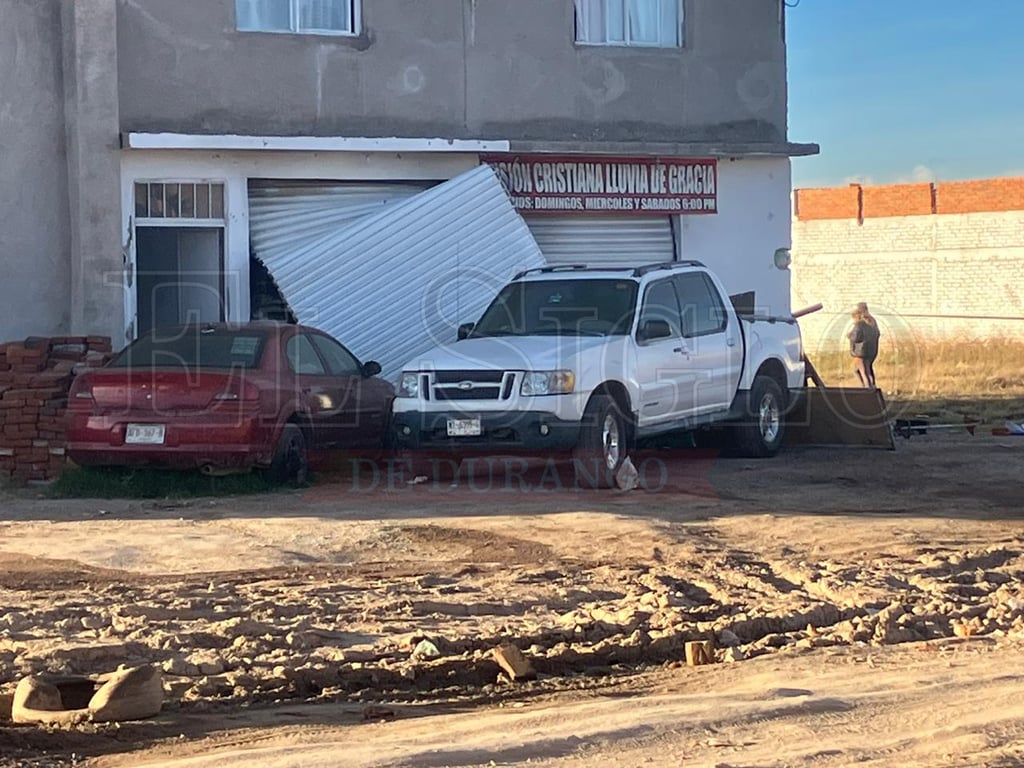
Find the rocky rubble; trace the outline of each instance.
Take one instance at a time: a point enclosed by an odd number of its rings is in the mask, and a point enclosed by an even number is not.
[[[703,559],[634,567],[556,563],[517,566],[504,574],[511,588],[488,591],[488,568],[464,569],[449,575],[419,574],[372,580],[342,567],[221,575],[185,582],[176,579],[114,580],[92,576],[72,579],[45,595],[8,589],[0,598],[0,693],[9,694],[21,677],[41,672],[84,676],[125,665],[160,665],[169,708],[201,709],[216,704],[239,706],[256,702],[347,698],[370,701],[427,695],[445,697],[488,695],[509,684],[510,655],[497,659],[494,650],[509,642],[522,652],[537,680],[514,683],[534,687],[552,679],[681,661],[686,641],[713,638],[718,662],[737,662],[766,654],[843,645],[877,645],[980,636],[1024,636],[1023,550],[1013,544],[976,551],[923,551],[916,562],[759,562],[740,553],[712,553]]]

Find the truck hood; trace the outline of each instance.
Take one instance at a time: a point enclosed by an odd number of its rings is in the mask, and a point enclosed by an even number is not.
[[[618,336],[605,337],[587,336],[501,336],[467,339],[434,348],[410,361],[405,367],[405,371],[453,370],[552,370],[564,368],[577,369],[580,355],[603,346],[619,346],[628,337]]]

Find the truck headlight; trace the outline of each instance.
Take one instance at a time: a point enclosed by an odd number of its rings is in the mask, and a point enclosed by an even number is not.
[[[420,374],[416,372],[402,372],[398,390],[396,394],[397,397],[412,398],[418,398],[420,394]]]
[[[569,370],[555,370],[553,371],[538,371],[526,373],[521,387],[521,394],[525,396],[533,396],[572,393],[575,383],[575,374]]]

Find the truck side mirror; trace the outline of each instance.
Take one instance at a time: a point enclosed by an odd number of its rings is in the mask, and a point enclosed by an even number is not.
[[[379,374],[382,370],[381,365],[376,361],[368,361],[362,365],[362,373],[365,378],[369,378]]]
[[[458,340],[464,340],[470,336],[475,327],[475,323],[470,322],[459,325],[457,335]]]
[[[645,321],[640,328],[637,335],[638,341],[644,342],[672,337],[672,329],[667,321],[654,319]]]

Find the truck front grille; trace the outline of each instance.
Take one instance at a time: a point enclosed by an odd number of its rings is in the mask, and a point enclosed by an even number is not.
[[[493,400],[510,400],[513,391],[514,373],[509,371],[463,370],[450,370],[448,371],[437,371],[432,374],[432,385],[431,389],[432,399],[439,401]]]

